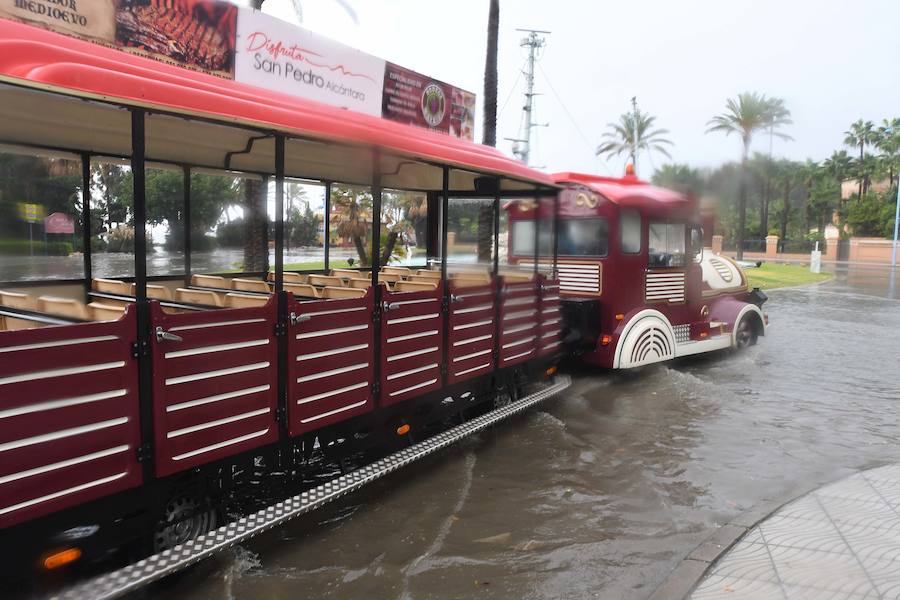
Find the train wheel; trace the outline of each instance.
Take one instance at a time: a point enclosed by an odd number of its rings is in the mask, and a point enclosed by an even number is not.
[[[217,521],[215,510],[201,510],[201,503],[187,493],[181,493],[173,496],[166,505],[163,516],[158,523],[154,531],[153,540],[154,552],[160,552],[186,542],[214,528]]]
[[[749,315],[743,317],[739,323],[735,331],[735,348],[740,350],[745,349],[756,344],[757,340],[757,333]]]

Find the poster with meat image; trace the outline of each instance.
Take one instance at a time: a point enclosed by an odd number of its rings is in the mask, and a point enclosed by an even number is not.
[[[238,7],[225,1],[207,0],[117,0],[116,21],[116,43],[121,49],[221,77],[232,79],[234,75],[235,38]]]
[[[116,0],[0,0],[0,17],[42,27],[61,33],[88,40],[110,45],[114,44],[115,30],[115,18]]]

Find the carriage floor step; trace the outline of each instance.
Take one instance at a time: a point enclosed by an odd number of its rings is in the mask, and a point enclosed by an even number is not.
[[[501,407],[372,463],[202,535],[186,543],[141,560],[123,568],[95,578],[62,591],[57,597],[64,599],[101,599],[116,598],[165,577],[294,518],[304,514],[448,446],[557,394],[570,386],[571,380],[566,375],[558,375],[552,383],[518,401]]]

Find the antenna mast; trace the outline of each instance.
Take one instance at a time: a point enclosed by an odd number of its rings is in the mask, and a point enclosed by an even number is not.
[[[525,118],[524,131],[524,137],[510,140],[514,142],[513,153],[528,166],[531,153],[532,128],[537,127],[546,127],[548,124],[537,124],[533,122],[534,96],[539,95],[534,92],[534,69],[537,58],[537,51],[546,45],[545,38],[540,34],[550,34],[550,31],[526,29],[516,29],[529,34],[520,42],[520,46],[528,49],[527,69],[524,74],[526,82],[525,101],[523,108]]]

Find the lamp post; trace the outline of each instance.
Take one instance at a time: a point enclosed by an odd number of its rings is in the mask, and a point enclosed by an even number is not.
[[[897,265],[898,235],[898,229],[900,229],[900,173],[898,173],[898,181],[897,202],[895,208],[895,217],[893,237],[891,264],[895,269]],[[893,127],[886,127],[883,131],[888,134],[893,134]]]

